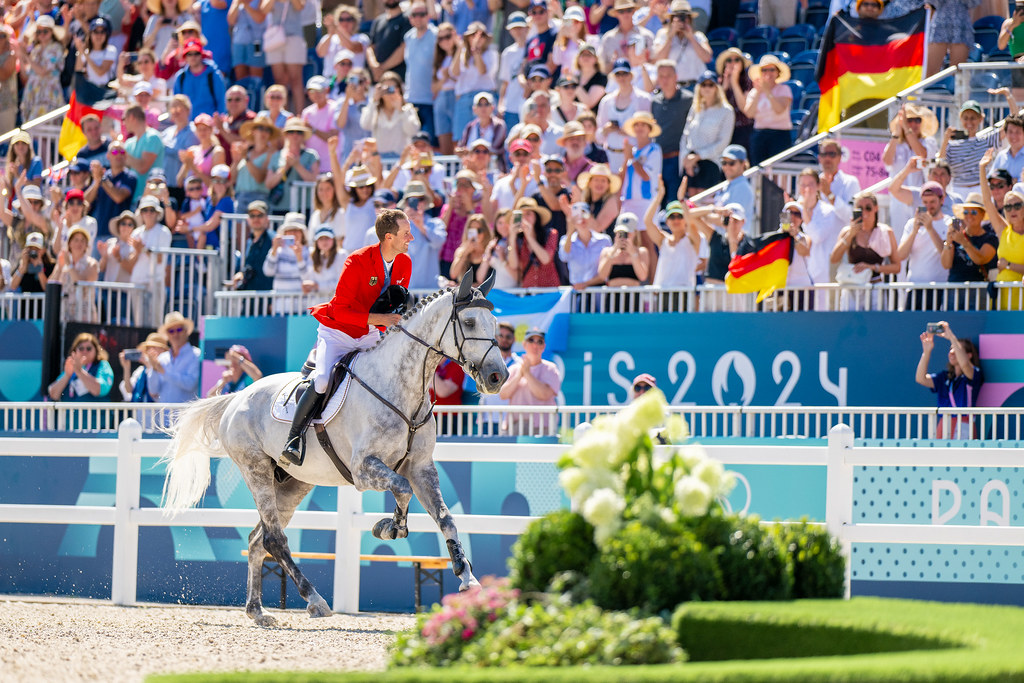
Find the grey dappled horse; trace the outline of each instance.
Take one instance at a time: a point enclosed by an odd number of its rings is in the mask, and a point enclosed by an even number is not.
[[[494,341],[497,323],[487,298],[493,279],[475,290],[466,276],[458,289],[442,290],[422,300],[372,348],[357,355],[351,365],[353,380],[341,411],[325,427],[357,490],[391,491],[397,502],[393,517],[380,520],[372,530],[375,537],[388,540],[407,537],[407,511],[413,493],[445,535],[455,575],[461,579],[460,591],[477,584],[442,496],[437,472],[432,456],[437,434],[427,390],[442,357],[449,357],[466,369],[483,393],[496,394],[509,375]],[[284,531],[299,503],[315,485],[338,486],[349,484],[315,438],[308,438],[304,463],[287,467],[290,478],[278,483],[274,470],[291,425],[271,419],[271,408],[278,393],[298,373],[284,373],[265,377],[237,393],[197,401],[184,408],[171,432],[163,506],[172,513],[194,506],[209,486],[211,453],[225,453],[236,463],[253,496],[261,521],[249,536],[247,614],[260,626],[273,626],[277,622],[263,611],[261,569],[266,552],[274,557],[294,581],[311,617],[330,616],[331,609],[293,562]]]

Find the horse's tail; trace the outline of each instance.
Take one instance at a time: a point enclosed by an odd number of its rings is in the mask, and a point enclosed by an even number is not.
[[[229,404],[238,395],[228,394],[192,402],[179,412],[175,424],[165,431],[173,437],[167,451],[161,462],[167,463],[163,494],[162,506],[170,516],[194,506],[203,496],[210,483],[210,459],[212,454],[223,450],[218,437],[220,422]]]

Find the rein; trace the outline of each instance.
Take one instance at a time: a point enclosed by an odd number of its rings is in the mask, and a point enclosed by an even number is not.
[[[483,356],[482,361],[497,346],[496,339],[466,336],[458,315],[461,310],[478,307],[493,311],[494,305],[483,297],[463,302],[453,302],[450,315],[436,343],[432,344],[414,334],[399,323],[394,326],[414,341],[427,348],[428,352],[424,357],[422,372],[421,402],[412,413],[412,417],[408,416],[400,409],[361,379],[352,369],[350,364],[345,367],[350,376],[373,396],[397,415],[406,423],[408,430],[406,452],[392,470],[397,472],[410,454],[415,433],[432,418],[435,401],[431,400],[426,412],[421,420],[415,421],[415,416],[423,408],[427,394],[427,383],[426,368],[431,351],[462,366],[468,365],[472,369],[477,369],[476,365],[467,361],[462,347],[466,341],[489,341],[490,346]],[[453,334],[458,352],[458,358],[453,357],[440,349],[438,344],[454,323]]]

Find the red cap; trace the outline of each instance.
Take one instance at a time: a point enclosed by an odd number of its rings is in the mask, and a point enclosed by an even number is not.
[[[69,201],[73,199],[79,199],[84,201],[84,192],[80,189],[76,188],[72,188],[66,192],[65,201]]]
[[[522,139],[517,139],[511,143],[510,148],[510,153],[520,150],[524,150],[531,153],[533,151],[531,143],[529,141]]]
[[[655,378],[651,375],[647,373],[642,373],[634,378],[632,384],[634,387],[638,384],[642,382],[647,384],[652,387],[656,387],[656,382]]]
[[[202,54],[202,46],[200,42],[194,39],[193,39],[186,42],[182,48],[182,55],[186,55],[192,52],[196,52]]]

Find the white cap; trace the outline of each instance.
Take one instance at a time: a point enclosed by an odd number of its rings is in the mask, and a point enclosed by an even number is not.
[[[227,165],[219,164],[212,167],[210,175],[213,177],[227,180],[230,176],[230,169]]]
[[[336,55],[334,59],[334,63],[335,65],[346,59],[354,64],[355,62],[355,56],[353,52],[347,49],[341,49]]]
[[[636,230],[639,221],[637,216],[630,212],[624,212],[617,217],[613,231],[621,231],[632,232]]]
[[[151,84],[147,81],[138,81],[134,86],[132,91],[132,95],[135,96],[139,95],[141,93],[153,94],[153,88]]]
[[[729,213],[734,218],[741,221],[746,221],[746,214],[742,205],[738,203],[729,203],[724,208],[725,211]]]

